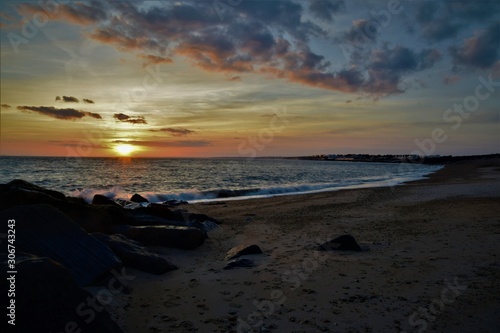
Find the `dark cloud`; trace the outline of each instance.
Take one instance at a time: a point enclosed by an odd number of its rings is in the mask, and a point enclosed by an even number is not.
[[[443,0],[441,1],[424,1],[419,4],[416,13],[415,20],[419,25],[421,29],[421,34],[424,38],[435,42],[453,38],[457,36],[458,32],[467,27],[474,22],[484,22],[494,17],[498,12],[498,0],[465,1],[449,0]]]
[[[94,104],[94,101],[89,99],[84,98],[83,101],[84,103],[93,104]]]
[[[352,27],[338,38],[337,39],[338,42],[349,43],[358,46],[368,42],[374,42],[379,32],[379,25],[373,20],[360,19],[352,21]]]
[[[2,108],[6,109],[11,108],[11,105],[7,104],[1,104],[1,108]]]
[[[377,95],[382,95],[390,93],[399,93],[405,90],[400,86],[403,75],[412,72],[424,70],[432,67],[436,61],[441,60],[441,55],[435,50],[429,48],[418,53],[408,48],[398,45],[390,49],[386,44],[383,48],[377,49],[372,51],[371,57],[368,68],[369,77],[365,85],[365,90]]]
[[[149,131],[154,132],[162,132],[171,134],[173,136],[177,137],[182,136],[186,136],[195,132],[195,131],[184,128],[161,128],[159,129],[152,129]]]
[[[462,46],[458,47],[454,46],[449,49],[455,65],[462,65],[466,67],[473,68],[487,69],[495,65],[495,63],[500,59],[500,23],[496,22],[483,31],[482,31],[475,36],[465,40]]]
[[[121,113],[116,113],[118,114],[114,114],[113,118],[117,120],[117,121],[135,124],[148,124],[143,116],[129,116],[125,114]]]
[[[332,22],[334,14],[344,9],[345,9],[345,2],[342,0],[312,0],[309,6],[309,10],[317,17],[323,20],[328,22]]]
[[[36,112],[40,114],[49,116],[57,119],[68,120],[73,120],[80,119],[84,117],[91,117],[97,119],[102,119],[100,114],[68,108],[59,109],[57,108],[46,106],[18,106],[17,109],[27,112]]]
[[[108,17],[105,9],[100,1],[91,1],[87,4],[80,2],[74,2],[72,1],[68,3],[57,3],[57,7],[52,6],[48,1],[49,10],[46,11],[40,4],[32,4],[26,3],[18,5],[20,13],[27,14],[31,17],[36,14],[49,15],[50,19],[67,21],[81,25],[87,25],[102,21]]]
[[[338,38],[337,42],[346,43],[356,46],[344,68],[338,65],[333,66],[324,55],[312,50],[308,44],[311,38],[327,38],[329,33],[309,19],[315,17],[327,22],[332,21],[335,14],[343,10],[345,5],[341,0],[318,0],[307,2],[289,0],[271,1],[243,1],[226,12],[222,19],[211,1],[186,1],[175,2],[155,2],[143,7],[142,2],[128,1],[113,1],[100,3],[92,12],[87,5],[66,4],[60,18],[79,24],[88,23],[84,35],[99,42],[111,45],[121,51],[134,52],[148,64],[170,63],[177,58],[184,57],[194,65],[206,71],[222,73],[233,80],[238,80],[241,73],[261,73],[271,78],[277,78],[314,87],[344,92],[364,92],[378,96],[397,93],[404,91],[399,85],[404,74],[433,67],[440,55],[436,52],[394,48],[395,54],[382,51],[389,59],[382,59],[376,55],[376,43],[380,37],[378,26],[365,19],[353,21],[351,28]],[[431,9],[421,7],[417,19],[421,27],[436,21]],[[118,121],[142,124],[147,123],[143,117],[124,117]],[[77,8],[81,11],[80,20],[75,20]],[[441,4],[438,9],[441,16],[446,7]],[[375,50],[373,55],[365,46]],[[360,58],[358,51],[363,53]]]
[[[112,143],[127,144],[138,146],[149,147],[203,147],[212,145],[212,141],[202,140],[192,140],[170,141],[139,141],[133,140],[129,141],[123,140],[116,140]]]
[[[52,145],[68,147],[88,147],[89,145],[89,141],[85,141],[67,140],[66,141],[62,140],[50,140],[46,142]],[[96,142],[92,142],[92,148],[96,148],[103,149],[110,148],[106,146],[101,144],[97,144]]]
[[[443,83],[447,85],[449,85],[458,82],[460,80],[460,76],[456,75],[451,75],[453,76],[446,77],[443,79]]]
[[[56,101],[60,101],[70,103],[79,103],[79,102],[78,98],[71,96],[62,96],[62,98],[61,98],[58,96],[56,96]]]
[[[434,20],[427,23],[423,26],[422,31],[422,35],[423,37],[432,41],[441,41],[447,39],[456,37],[457,33],[463,26],[458,23],[454,23],[448,20],[442,19],[437,19],[439,20]]]
[[[498,14],[498,1],[496,0],[465,1],[449,0],[445,0],[444,2],[449,13],[459,18],[471,21],[479,21],[487,19],[493,17]]]

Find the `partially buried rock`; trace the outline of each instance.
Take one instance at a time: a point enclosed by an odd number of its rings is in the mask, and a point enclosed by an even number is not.
[[[148,203],[149,201],[145,198],[142,196],[138,194],[134,194],[131,198],[130,201],[137,203],[144,203],[142,202]]]
[[[124,333],[110,317],[108,313],[99,303],[98,299],[87,291],[79,287],[68,270],[58,263],[48,258],[41,258],[33,256],[18,257],[16,259],[16,268],[18,273],[15,280],[16,316],[15,324],[16,332],[71,332],[92,333],[97,332]],[[9,281],[4,278],[0,283],[1,290],[7,290]],[[3,272],[8,271],[6,263],[1,263]],[[91,304],[99,305],[99,311],[95,311]]]
[[[258,254],[262,254],[263,253],[259,246],[257,245],[241,245],[231,248],[227,253],[225,260],[229,260],[237,258],[244,255]]]
[[[93,233],[92,236],[107,244],[110,248],[122,262],[126,266],[138,269],[153,274],[162,274],[177,269],[178,267],[174,265],[164,258],[163,258],[156,253],[145,247],[137,241],[132,240],[121,234],[111,235],[107,235],[100,233]]]
[[[204,241],[206,237],[204,232],[197,228],[181,226],[160,225],[140,226],[134,226],[122,225],[114,227],[114,232],[122,234],[147,246],[161,246],[178,248],[183,249],[193,249],[201,245]]]
[[[324,243],[318,246],[316,250],[321,251],[362,251],[361,247],[356,242],[354,237],[350,235],[343,235]]]
[[[240,258],[241,259],[236,259],[232,260],[229,262],[224,266],[224,270],[226,270],[243,267],[246,268],[250,268],[255,266],[255,263],[252,261],[253,260]]]

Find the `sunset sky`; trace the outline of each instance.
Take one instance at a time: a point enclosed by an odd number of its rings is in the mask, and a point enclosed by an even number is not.
[[[395,0],[265,1],[238,0],[184,1],[42,1],[1,1],[1,155],[183,157],[301,155],[337,153],[407,154],[418,152],[446,155],[499,153],[500,146],[500,1],[399,1]]]

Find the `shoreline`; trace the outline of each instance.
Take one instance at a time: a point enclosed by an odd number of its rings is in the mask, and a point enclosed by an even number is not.
[[[252,332],[306,332],[329,331],[373,332],[428,331],[494,332],[498,325],[500,268],[497,260],[500,209],[500,162],[496,160],[452,164],[434,173],[428,178],[393,187],[370,188],[230,201],[189,204],[190,211],[206,214],[223,222],[218,230],[209,233],[209,239],[198,250],[186,252],[168,249],[159,249],[169,259],[178,264],[179,270],[160,276],[152,276],[131,269],[135,277],[130,295],[120,295],[109,307],[119,325],[127,332],[175,331]],[[242,244],[257,244],[265,254],[249,256],[258,266],[226,271],[224,257],[229,248]],[[313,250],[318,244],[341,234],[352,234],[362,247],[370,250],[357,253],[324,253]],[[451,301],[436,309],[432,305],[450,283],[455,286],[456,294],[446,294]],[[431,314],[426,317],[418,309],[423,309]]]

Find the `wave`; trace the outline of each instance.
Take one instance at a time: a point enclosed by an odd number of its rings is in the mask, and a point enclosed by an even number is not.
[[[257,188],[229,189],[220,189],[200,190],[194,189],[163,193],[153,192],[139,192],[142,196],[146,198],[151,202],[161,202],[169,200],[181,200],[191,202],[217,201],[220,200],[236,200],[283,195],[289,195],[330,191],[334,191],[344,189],[391,186],[395,186],[405,182],[426,178],[426,176],[419,174],[408,174],[397,177],[391,177],[391,175],[353,179],[332,183],[304,184],[290,184]],[[77,189],[70,192],[69,195],[82,198],[90,203],[95,194],[100,194],[112,199],[122,199],[129,200],[134,193],[128,192],[119,186],[113,186],[106,189]]]

